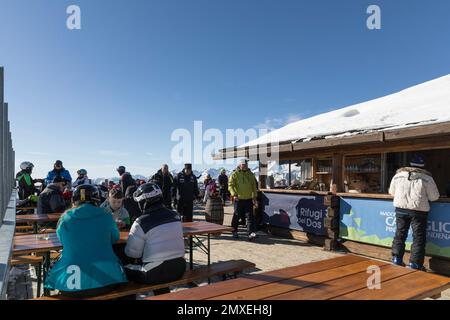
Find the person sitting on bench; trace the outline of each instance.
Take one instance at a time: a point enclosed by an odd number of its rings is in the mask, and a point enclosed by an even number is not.
[[[151,284],[162,284],[174,281],[180,279],[186,270],[185,251],[182,224],[180,217],[176,212],[168,209],[163,204],[164,200],[162,191],[158,185],[154,183],[147,183],[140,186],[133,195],[134,199],[138,204],[142,214],[133,224],[131,228],[125,249],[125,253],[133,263],[129,264],[125,266],[126,273],[129,280],[140,283]],[[171,292],[169,288],[154,290],[155,295]]]
[[[116,288],[118,284],[128,282],[123,268],[118,258],[113,251],[112,244],[118,241],[120,237],[120,232],[111,214],[98,207],[100,200],[99,190],[94,185],[79,185],[73,193],[73,208],[67,211],[59,220],[56,233],[64,249],[60,258],[51,269],[45,282],[45,289],[59,290],[62,295],[74,298],[84,298],[104,294]]]

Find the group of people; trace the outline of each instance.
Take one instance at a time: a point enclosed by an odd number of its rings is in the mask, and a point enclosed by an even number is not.
[[[199,197],[199,187],[191,165],[186,163],[183,170],[173,178],[166,164],[147,181],[135,181],[123,165],[117,169],[120,176],[120,184],[93,185],[84,169],[79,169],[77,178],[73,183],[70,174],[63,166],[62,161],[56,161],[53,168],[44,180],[35,180],[31,177],[33,166],[30,162],[23,162],[17,176],[20,198],[37,197],[38,213],[64,212],[58,223],[56,232],[64,248],[61,257],[51,269],[45,282],[45,288],[58,290],[63,294],[74,297],[84,297],[112,290],[118,285],[130,280],[150,284],[166,283],[180,278],[185,271],[186,265],[182,222],[192,222],[194,200]],[[423,269],[426,242],[427,214],[430,210],[430,202],[439,199],[439,193],[431,174],[424,169],[426,163],[422,157],[415,157],[409,166],[398,170],[391,183],[389,193],[394,196],[397,228],[392,247],[392,263],[404,266],[403,258],[408,231],[412,226],[413,238],[409,267],[416,269]],[[229,192],[234,205],[234,214],[232,219],[233,237],[238,238],[238,227],[240,219],[246,221],[248,240],[257,237],[254,212],[257,207],[257,180],[248,166],[248,161],[243,159],[229,177],[223,171],[219,177],[219,185],[224,202]],[[215,181],[208,176],[205,183],[208,196],[217,194]],[[113,246],[119,239],[122,228],[130,230],[127,242],[121,246]],[[39,195],[34,185],[40,181],[45,187]],[[154,292],[158,294],[169,292],[169,287]],[[71,191],[70,207],[66,194]],[[172,210],[173,204],[177,211]]]
[[[141,180],[136,181],[123,165],[117,168],[120,179],[118,184],[110,183],[95,186],[88,177],[85,169],[78,170],[76,180],[72,182],[72,178],[68,170],[64,168],[62,161],[58,160],[45,179],[35,179],[31,177],[34,165],[29,162],[22,163],[20,167],[21,171],[16,175],[20,200],[31,199],[37,201],[37,210],[39,214],[63,213],[56,226],[56,233],[64,248],[60,258],[50,270],[44,284],[47,289],[58,290],[64,295],[72,297],[86,297],[107,292],[130,280],[150,284],[155,284],[171,282],[181,277],[185,271],[186,265],[182,222],[189,222],[193,220],[193,202],[200,194],[196,176],[193,173],[191,164],[185,164],[184,169],[173,178],[166,164],[150,178],[148,182]],[[255,175],[248,169],[247,161],[242,161],[229,180],[224,170],[219,178],[220,188],[230,193],[235,205],[235,217],[233,217],[234,237],[238,237],[237,231],[239,219],[246,218],[249,239],[256,237],[253,213],[257,192]],[[120,230],[130,230],[126,244],[114,245],[120,238]],[[154,291],[158,294],[169,292],[169,287]],[[41,191],[34,185],[39,182],[42,184]],[[176,207],[177,212],[172,210],[172,205]],[[209,182],[208,189],[212,192]]]

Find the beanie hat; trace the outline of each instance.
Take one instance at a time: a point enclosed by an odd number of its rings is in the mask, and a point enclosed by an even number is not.
[[[411,161],[410,164],[411,167],[424,168],[425,166],[425,162],[424,158],[420,155],[415,155]]]

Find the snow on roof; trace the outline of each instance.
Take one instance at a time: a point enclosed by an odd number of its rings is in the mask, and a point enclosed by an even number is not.
[[[333,138],[367,132],[437,123],[450,121],[450,74],[443,77],[414,86],[404,90],[384,97],[350,106],[295,122],[267,134],[245,144],[239,147],[253,146],[263,144],[301,140],[306,141],[317,138]]]

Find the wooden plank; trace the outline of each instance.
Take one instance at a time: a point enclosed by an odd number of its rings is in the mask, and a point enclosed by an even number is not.
[[[328,300],[360,289],[367,288],[367,280],[370,276],[365,269],[364,271],[347,276],[334,280],[324,282],[320,284],[293,291],[288,293],[270,297],[267,299],[274,300]],[[404,275],[416,272],[414,270],[392,265],[380,265],[381,275],[381,282],[393,279],[397,279]]]
[[[230,294],[217,296],[211,299],[214,300],[260,300],[279,295],[282,295],[292,291],[296,291],[300,288],[304,288],[314,286],[318,284],[343,277],[349,275],[366,271],[369,266],[374,265],[381,266],[386,265],[386,263],[373,260],[367,260],[352,264],[308,274],[293,278],[279,281],[261,286],[238,291]]]
[[[368,259],[357,256],[349,255],[339,257],[305,264],[267,272],[259,274],[249,275],[245,275],[241,278],[218,283],[212,285],[200,287],[192,289],[180,291],[169,294],[160,295],[155,297],[147,298],[150,300],[202,300],[235,292],[244,289],[252,288],[287,279],[322,271],[363,261]]]
[[[418,300],[434,296],[447,289],[450,288],[450,278],[440,276],[423,272],[415,272],[389,281],[383,282],[380,290],[370,290],[366,288],[336,297],[336,299],[343,300],[395,300],[410,300],[414,299]]]
[[[244,260],[229,260],[231,261],[226,261],[215,263],[210,266],[205,266],[192,270],[187,270],[184,274],[182,278],[169,283],[151,285],[147,284],[132,283],[127,283],[122,285],[108,293],[83,299],[78,299],[66,297],[59,295],[41,298],[40,300],[109,300],[131,295],[142,293],[170,286],[174,286],[189,283],[195,281],[200,280],[219,275],[243,271],[243,270],[256,267],[254,263]]]

